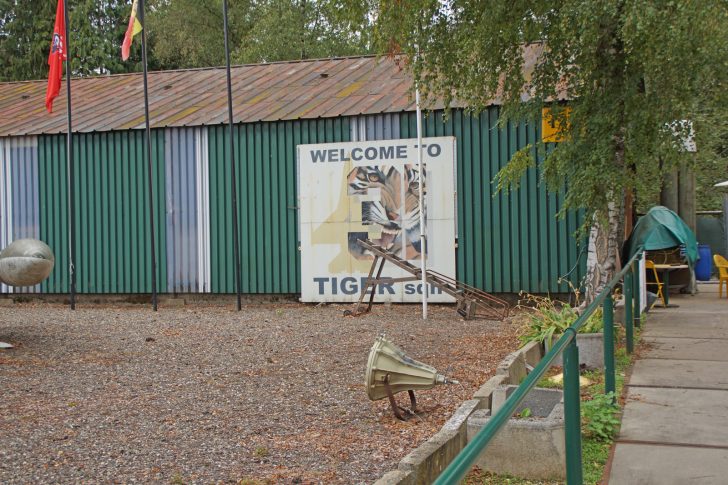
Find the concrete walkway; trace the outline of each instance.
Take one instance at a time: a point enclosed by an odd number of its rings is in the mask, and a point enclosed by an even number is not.
[[[728,484],[728,298],[718,299],[717,285],[701,285],[698,295],[670,296],[670,303],[678,304],[679,308],[655,308],[648,315],[642,337],[644,344],[629,381],[623,419],[612,462],[609,485],[634,484],[676,485],[693,484]]]

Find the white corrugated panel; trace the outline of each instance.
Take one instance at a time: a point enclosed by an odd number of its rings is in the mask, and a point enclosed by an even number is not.
[[[198,128],[170,128],[165,131],[166,226],[167,240],[167,282],[168,291],[176,293],[208,292],[210,287],[209,278],[209,201],[207,181],[208,163],[206,131]]]
[[[387,113],[387,114],[356,116],[351,118],[350,128],[351,132],[351,141],[366,141],[400,139],[400,115],[397,113]]]
[[[37,137],[29,136],[27,137],[12,137],[0,139],[0,249],[4,248],[14,240],[25,238],[40,238],[39,224],[40,220],[39,211],[39,186]],[[40,292],[40,286],[20,288],[12,288],[0,284],[0,292]]]
[[[207,129],[196,128],[195,132],[197,149],[196,154],[197,187],[196,196],[198,221],[197,230],[198,252],[198,292],[211,292],[210,249],[210,218],[209,213],[210,209],[209,196],[209,164],[208,133]]]

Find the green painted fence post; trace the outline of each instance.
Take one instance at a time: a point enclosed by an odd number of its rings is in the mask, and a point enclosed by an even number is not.
[[[634,325],[639,328],[641,325],[641,291],[640,284],[642,276],[640,266],[641,255],[635,259],[633,268],[634,276],[633,280],[634,286],[633,290],[634,302]]]
[[[605,394],[612,392],[616,392],[615,369],[614,322],[614,312],[612,295],[608,292],[603,304],[603,340],[604,356],[605,378]]]
[[[579,360],[578,347],[576,343],[576,332],[570,327],[567,332],[571,331],[574,337],[563,352],[564,370],[564,399],[565,433],[566,469],[567,485],[583,485],[582,464],[581,435],[580,402],[579,367]]]
[[[625,318],[626,344],[627,352],[631,354],[633,351],[633,300],[632,295],[633,287],[632,268],[625,273],[623,286],[624,292],[624,306]]]

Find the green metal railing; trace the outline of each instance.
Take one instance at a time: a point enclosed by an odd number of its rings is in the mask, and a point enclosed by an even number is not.
[[[470,470],[480,454],[510,418],[528,393],[545,374],[556,357],[563,352],[564,386],[565,447],[566,455],[566,477],[568,485],[583,485],[582,468],[580,397],[579,376],[579,355],[576,337],[578,329],[583,326],[599,305],[603,305],[604,333],[603,337],[604,345],[605,393],[616,392],[614,330],[614,313],[612,293],[621,280],[624,297],[626,340],[627,353],[632,353],[634,346],[634,325],[640,325],[640,280],[639,261],[644,253],[640,248],[624,267],[605,287],[594,300],[541,360],[489,421],[455,458],[434,483],[438,485],[459,483]]]

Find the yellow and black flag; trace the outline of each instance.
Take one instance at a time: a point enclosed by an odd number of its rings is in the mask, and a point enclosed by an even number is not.
[[[138,17],[138,0],[133,0],[131,15],[122,45],[122,60],[127,60],[130,54],[130,48],[134,35],[142,31],[142,25]]]

